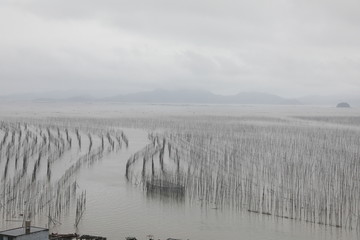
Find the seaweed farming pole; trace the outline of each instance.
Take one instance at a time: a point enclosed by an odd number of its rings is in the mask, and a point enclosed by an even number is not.
[[[80,196],[77,200],[76,212],[75,221],[75,227],[78,227],[78,225],[82,217],[85,210],[86,200],[86,192],[82,192]]]
[[[89,142],[89,146],[88,153],[90,153],[92,148],[93,142],[92,143],[92,138],[90,133],[88,133]]]
[[[81,150],[81,136],[78,129],[76,128],[75,130],[78,142],[79,149]]]

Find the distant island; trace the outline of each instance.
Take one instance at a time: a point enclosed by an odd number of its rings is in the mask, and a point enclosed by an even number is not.
[[[340,102],[342,103],[338,103],[336,107],[339,108],[350,108],[350,104],[349,104],[345,102]]]

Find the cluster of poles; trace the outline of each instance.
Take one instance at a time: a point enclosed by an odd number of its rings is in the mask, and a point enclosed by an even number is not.
[[[152,179],[163,179],[185,187],[187,199],[214,208],[229,208],[281,218],[293,219],[318,224],[350,229],[360,229],[360,147],[359,129],[350,127],[323,126],[295,121],[281,122],[273,121],[269,123],[263,122],[233,122],[227,125],[216,121],[208,123],[197,122],[189,127],[182,125],[181,129],[169,128],[163,133],[150,133],[150,144],[129,159],[126,174],[129,181],[146,184]]]
[[[84,129],[77,127],[65,127],[51,123],[38,124],[30,122],[1,121],[0,126],[0,209],[1,218],[5,221],[31,220],[35,223],[38,218],[48,218],[48,226],[60,224],[62,216],[69,214],[70,209],[75,209],[75,226],[79,224],[86,205],[86,193],[78,191],[77,174],[84,166],[88,167],[101,160],[105,155],[129,145],[127,137],[121,130]]]

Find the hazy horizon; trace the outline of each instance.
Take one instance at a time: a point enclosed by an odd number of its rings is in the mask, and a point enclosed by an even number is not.
[[[232,96],[237,94],[246,93],[261,93],[273,95],[289,99],[298,99],[306,97],[342,97],[346,98],[358,97],[357,94],[315,94],[307,94],[303,95],[289,96],[278,94],[272,92],[260,91],[243,91],[240,89],[239,91],[232,93],[223,93],[204,89],[184,88],[170,89],[172,88],[153,88],[155,89],[137,90],[130,91],[106,90],[87,90],[77,89],[59,90],[55,89],[44,91],[22,91],[6,94],[0,95],[0,97],[4,97],[34,95],[40,95],[57,94],[53,97],[56,98],[65,97],[63,98],[71,97],[86,96],[90,97],[99,98],[111,97],[119,95],[127,95],[131,94],[144,93],[158,91],[167,91],[171,92],[182,91],[193,91],[206,92],[221,96]]]
[[[116,91],[109,91],[87,92],[74,90],[70,91],[33,92],[11,95],[6,95],[0,96],[0,102],[6,103],[15,102],[44,102],[90,103],[110,103],[114,102],[123,103],[173,104],[219,104],[226,105],[230,104],[271,105],[292,105],[335,106],[342,102],[348,103],[353,107],[360,107],[360,98],[358,95],[338,96],[320,96],[318,95],[288,98],[273,94],[264,92],[239,92],[236,94],[217,94],[210,91],[191,89],[179,89],[175,90],[163,89],[155,89],[151,91],[144,91],[129,93],[120,93]]]

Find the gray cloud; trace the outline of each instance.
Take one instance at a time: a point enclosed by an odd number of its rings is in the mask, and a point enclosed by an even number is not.
[[[288,0],[276,0],[234,1],[230,0],[166,1],[157,1],[79,0],[75,1],[59,0],[3,0],[0,4],[0,79],[1,87],[0,94],[35,91],[79,89],[90,91],[108,89],[125,92],[158,88],[198,88],[221,93],[234,93],[242,91],[263,91],[288,96],[312,94],[360,94],[360,14],[360,2],[353,0],[336,1],[332,0],[306,0],[302,1]]]

